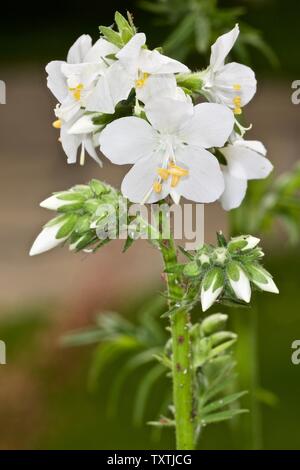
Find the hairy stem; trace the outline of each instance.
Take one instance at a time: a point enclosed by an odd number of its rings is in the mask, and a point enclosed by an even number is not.
[[[191,353],[189,331],[189,314],[187,310],[179,307],[171,316],[172,356],[173,398],[175,410],[176,432],[176,445],[178,450],[190,450],[194,449],[194,434],[193,411],[193,376],[191,366]],[[167,281],[170,307],[174,306],[182,300],[185,291],[179,285],[176,274],[167,274]],[[173,240],[169,240],[162,242],[161,248],[165,267],[168,271],[177,264],[177,259],[176,248]]]

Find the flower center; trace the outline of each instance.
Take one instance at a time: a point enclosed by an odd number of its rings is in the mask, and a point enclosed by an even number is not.
[[[82,83],[80,83],[75,87],[69,87],[69,91],[71,91],[73,96],[76,101],[79,101],[81,98],[81,93],[84,87]]]
[[[236,95],[233,100],[234,108],[234,114],[239,115],[242,113],[241,104],[241,97],[240,95]],[[238,92],[241,91],[241,85],[239,84],[234,84],[233,87],[234,90]]]
[[[147,80],[148,79],[150,74],[148,73],[139,72],[138,77],[138,78],[135,82],[135,87],[138,88],[142,88],[145,84]]]
[[[169,162],[168,168],[159,168],[158,167],[157,172],[159,176],[159,181],[155,181],[153,185],[153,188],[155,192],[160,193],[162,189],[162,185],[161,181],[167,181],[171,176],[171,187],[174,188],[178,185],[179,182],[181,177],[188,176],[189,172],[185,169],[171,162],[170,164]]]

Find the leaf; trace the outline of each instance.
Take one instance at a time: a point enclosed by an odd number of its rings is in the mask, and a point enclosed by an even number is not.
[[[137,396],[135,402],[134,417],[133,417],[135,424],[140,425],[142,421],[143,416],[146,404],[151,388],[154,384],[160,377],[160,376],[166,372],[164,367],[159,364],[154,367],[144,376],[140,386],[138,390]]]
[[[195,26],[195,42],[197,51],[202,54],[206,52],[209,46],[210,40],[211,28],[209,19],[206,16],[201,14],[196,17]]]
[[[112,28],[104,26],[100,26],[99,28],[100,32],[105,38],[106,40],[110,42],[116,46],[120,48],[122,48],[124,44],[119,34],[112,29]]]
[[[212,414],[207,416],[203,419],[200,419],[200,425],[204,426],[208,424],[215,423],[231,419],[237,415],[242,414],[250,412],[249,411],[245,409],[236,409],[231,410],[228,410],[223,412],[215,413]]]
[[[244,392],[240,392],[225,396],[224,398],[221,398],[207,405],[201,409],[200,408],[200,413],[201,417],[205,419],[205,416],[209,414],[213,411],[215,411],[228,405],[236,401],[243,396],[249,392],[246,391],[242,391]]]
[[[187,14],[184,18],[173,32],[167,39],[164,44],[164,49],[169,53],[176,52],[177,47],[179,50],[182,46],[182,43],[192,36],[194,27],[195,19],[194,14]]]

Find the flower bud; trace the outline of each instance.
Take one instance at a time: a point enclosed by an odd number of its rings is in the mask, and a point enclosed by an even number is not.
[[[37,237],[34,242],[31,248],[29,255],[34,256],[50,250],[55,247],[62,243],[66,240],[67,236],[63,238],[58,238],[56,237],[59,230],[63,223],[59,223],[59,224],[51,226],[47,226],[43,228],[43,229]]]
[[[201,324],[201,328],[205,336],[211,335],[211,334],[223,329],[225,325],[228,318],[228,316],[224,314],[220,313],[216,313],[205,318]]]
[[[231,287],[235,294],[237,298],[242,300],[245,302],[249,303],[251,298],[251,289],[249,280],[247,276],[244,271],[237,262],[231,261],[227,266],[227,274],[229,281]]]
[[[256,237],[249,235],[241,235],[243,236],[235,237],[231,238],[231,239],[228,244],[228,248],[230,252],[238,251],[239,250],[243,251],[252,249],[256,247],[260,241],[260,239]]]
[[[248,267],[248,271],[250,276],[251,281],[261,289],[261,290],[269,292],[278,294],[280,292],[279,291],[270,274],[262,267],[258,265],[251,265]]]
[[[201,301],[203,313],[211,307],[223,290],[224,278],[222,270],[216,267],[208,271],[204,277],[202,282],[201,295]]]

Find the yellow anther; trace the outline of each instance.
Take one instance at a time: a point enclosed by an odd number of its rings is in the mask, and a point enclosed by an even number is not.
[[[157,181],[155,181],[153,185],[153,188],[156,193],[160,193],[162,189],[162,184]]]
[[[170,175],[180,178],[181,177],[186,176],[189,174],[188,170],[185,169],[174,164],[175,163],[170,163],[169,166],[169,170],[168,170]]]
[[[81,93],[84,86],[81,83],[76,86],[77,87],[71,88],[70,86],[69,91],[71,91],[75,100],[78,101],[81,99]]]
[[[237,91],[241,91],[241,85],[239,84],[234,84],[233,87],[234,90]]]
[[[135,87],[138,88],[142,88],[145,84],[149,76],[149,73],[142,73],[138,76],[140,77],[135,81]]]
[[[59,119],[55,120],[52,124],[52,126],[56,129],[60,129],[62,124],[61,120]]]
[[[185,169],[173,163],[169,163],[168,169],[164,168],[158,168],[157,171],[158,175],[160,176],[162,180],[166,181],[171,175],[171,187],[173,188],[177,186],[179,182],[181,177],[188,176],[189,172]],[[161,190],[161,183],[155,182],[153,187],[156,192],[160,192]],[[156,189],[155,188],[159,188],[159,191]]]
[[[167,169],[162,168],[158,168],[157,171],[158,175],[164,180],[167,180],[169,176],[169,170]]]
[[[238,115],[242,114],[241,103],[241,98],[240,96],[236,96],[235,98],[234,96],[233,103],[235,106],[234,110],[234,114]]]

